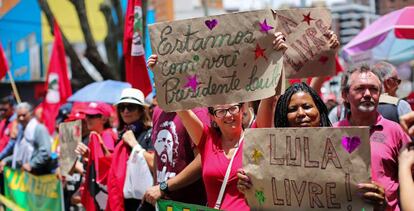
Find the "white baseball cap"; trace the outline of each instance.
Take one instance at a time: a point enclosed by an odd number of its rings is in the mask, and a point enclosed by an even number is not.
[[[126,88],[122,90],[122,91],[120,99],[116,104],[117,105],[121,103],[127,103],[136,104],[144,106],[148,106],[147,105],[145,102],[145,98],[143,93],[139,89],[131,88]]]

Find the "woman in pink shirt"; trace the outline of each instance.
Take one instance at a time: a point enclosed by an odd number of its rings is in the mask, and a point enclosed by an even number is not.
[[[250,210],[246,202],[243,194],[237,190],[237,169],[242,167],[242,148],[243,144],[242,111],[242,104],[228,104],[209,107],[209,113],[212,120],[212,127],[205,126],[191,110],[181,111],[177,112],[193,141],[197,146],[201,155],[202,163],[202,175],[207,194],[208,206],[219,208],[223,210]],[[231,166],[230,172],[221,202],[217,200],[219,197],[219,193],[223,183],[227,169],[230,164]],[[234,160],[232,165],[230,161],[234,155]]]

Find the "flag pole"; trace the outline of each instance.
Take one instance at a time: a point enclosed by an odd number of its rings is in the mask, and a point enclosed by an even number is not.
[[[12,75],[10,70],[6,71],[8,72],[9,80],[10,80],[13,91],[14,94],[16,99],[17,103],[21,103],[21,101],[18,90],[17,91],[17,87],[15,83]]]

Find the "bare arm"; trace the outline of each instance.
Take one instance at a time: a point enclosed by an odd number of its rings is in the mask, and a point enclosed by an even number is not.
[[[196,116],[192,110],[186,110],[182,111],[177,111],[177,113],[187,131],[195,145],[198,145],[201,139],[203,132],[203,124],[200,119]]]
[[[321,89],[326,77],[325,76],[321,76],[319,77],[313,77],[311,81],[310,86],[312,88],[317,92],[320,93],[321,91]]]
[[[275,110],[276,96],[271,96],[271,97],[264,99],[261,100],[258,109],[256,121],[258,129],[259,128],[269,128],[273,127],[274,114]]]
[[[201,177],[201,159],[200,155],[197,155],[193,161],[182,170],[179,174],[174,177],[167,180],[168,190],[171,191],[175,191],[187,186],[193,183]],[[154,205],[155,206],[157,200],[163,197],[164,194],[160,189],[159,185],[155,185],[149,188],[148,188],[143,198],[148,202]],[[154,182],[155,181],[157,181],[156,178],[156,170],[154,174],[155,176]]]
[[[187,186],[193,183],[199,179],[201,178],[202,169],[201,162],[201,158],[200,154],[197,154],[197,155],[193,161],[177,175],[167,181],[168,186],[170,191],[175,191]]]

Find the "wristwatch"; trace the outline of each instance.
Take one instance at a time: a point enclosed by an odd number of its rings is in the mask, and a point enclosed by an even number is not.
[[[159,184],[160,190],[164,193],[169,193],[169,191],[167,181],[164,181]]]

